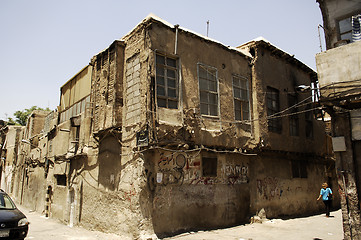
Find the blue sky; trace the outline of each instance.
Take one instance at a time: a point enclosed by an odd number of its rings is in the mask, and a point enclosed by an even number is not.
[[[320,52],[320,46],[317,28],[318,24],[322,24],[322,17],[316,0],[255,0],[251,1],[237,0],[207,0],[184,0],[180,1],[166,0],[142,0],[134,1],[112,0],[2,0],[0,4],[0,81],[1,85],[0,98],[0,119],[12,118],[15,111],[25,109],[35,105],[39,107],[55,109],[59,102],[60,87],[80,70],[89,63],[91,57],[109,46],[115,39],[119,39],[132,29],[149,14],[152,13],[169,22],[201,34],[206,35],[207,29],[207,21],[210,20],[209,37],[230,46],[236,47],[257,37],[262,36],[281,49],[291,54],[315,70],[315,54]],[[322,42],[324,37],[322,32]]]

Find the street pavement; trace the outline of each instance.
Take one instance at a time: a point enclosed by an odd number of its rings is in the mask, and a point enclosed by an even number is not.
[[[326,218],[324,214],[301,218],[297,218],[285,220],[277,219],[273,219],[262,223],[248,224],[230,228],[215,230],[186,233],[164,239],[169,240],[274,240],[286,239],[299,240],[305,240],[309,239],[314,240],[320,239],[325,240],[342,240],[343,236],[341,210],[330,213],[332,217]],[[43,240],[49,240],[53,239],[60,240],[118,240],[126,238],[113,234],[108,234],[95,231],[91,231],[78,227],[69,227],[54,219],[48,219],[36,212],[30,211],[22,206],[18,206],[21,211],[26,215],[30,222],[28,235],[26,239]]]
[[[55,219],[49,218],[45,218],[45,216],[33,211],[31,211],[18,204],[17,206],[26,216],[30,222],[28,236],[27,234],[26,240],[63,240],[120,240],[124,238],[114,234],[108,234],[96,231],[90,231],[80,227],[70,227],[66,225]]]
[[[327,218],[326,219],[325,214],[308,217],[291,219],[288,220],[274,219],[262,223],[249,224],[225,229],[192,233],[181,234],[181,235],[169,238],[166,240],[221,240],[281,240],[285,239],[296,240],[343,240],[343,234],[341,210],[339,210],[331,213],[331,217]]]

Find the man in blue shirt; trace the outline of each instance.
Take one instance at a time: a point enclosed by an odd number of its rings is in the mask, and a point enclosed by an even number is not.
[[[331,205],[332,203],[332,190],[329,188],[327,183],[323,183],[321,188],[319,198],[318,196],[317,200],[320,200],[322,196],[323,203],[325,204],[326,210],[326,217],[329,217]]]

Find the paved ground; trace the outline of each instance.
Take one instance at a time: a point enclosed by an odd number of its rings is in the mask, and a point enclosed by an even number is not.
[[[98,240],[117,240],[124,239],[119,236],[111,234],[106,234],[101,232],[93,231],[89,231],[85,229],[78,227],[69,227],[54,219],[48,219],[38,213],[27,209],[17,204],[17,206],[26,216],[30,222],[28,236],[27,234],[26,240],[34,239],[35,240]]]
[[[184,234],[170,238],[167,238],[167,240],[175,239],[180,240],[241,240],[280,240],[284,239],[301,240],[320,240],[318,239],[327,240],[342,240],[343,238],[342,221],[341,210],[339,210],[331,213],[331,218],[326,218],[325,215],[318,215],[309,217],[284,220],[278,219],[270,220],[261,224],[251,224],[225,229],[218,230]]]
[[[264,240],[281,239],[304,240],[310,239],[337,240],[342,240],[343,238],[341,211],[339,210],[330,214],[334,217],[327,218],[323,215],[319,215],[303,218],[299,218],[287,220],[276,219],[267,221],[262,224],[251,224],[230,228],[217,230],[183,234],[165,239],[170,240],[234,240]],[[27,240],[33,239],[38,240],[48,240],[52,239],[61,240],[120,240],[125,238],[112,234],[107,234],[94,231],[90,231],[77,227],[70,227],[65,225],[54,219],[47,219],[36,212],[30,211],[22,206],[18,206],[28,218],[31,223]]]

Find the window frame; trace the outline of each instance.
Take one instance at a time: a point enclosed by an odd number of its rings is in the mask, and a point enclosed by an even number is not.
[[[267,117],[273,115],[275,115],[271,117],[276,117],[280,111],[280,92],[278,89],[268,86],[267,85],[266,99]],[[282,119],[274,118],[270,118],[272,119],[267,119],[268,126],[268,130],[272,132],[281,134],[282,132]],[[273,102],[275,102],[276,106],[272,109],[273,108],[269,108],[269,101],[272,100],[272,106],[274,105]]]
[[[250,118],[250,97],[249,84],[249,80],[245,77],[239,75],[233,74],[232,77],[232,85],[234,104],[234,118],[236,121],[240,121],[249,120]],[[245,105],[246,105],[248,109],[248,116],[244,118],[244,114],[243,107]],[[242,98],[242,90],[246,90],[246,100]],[[236,93],[236,89],[240,91],[239,96],[241,97],[237,97],[235,93]],[[233,83],[235,83],[235,79],[239,80],[239,85],[237,86]],[[243,89],[241,82],[244,81],[246,86]],[[237,105],[236,102],[239,102],[240,109],[237,109]],[[239,111],[240,115],[239,117],[238,113]]]
[[[336,19],[337,37],[337,38],[339,41],[344,40],[349,40],[350,43],[352,43],[352,19],[353,16],[361,14],[361,10],[357,10],[351,13],[352,14],[345,15],[337,19]],[[342,32],[341,31],[340,22],[345,20],[350,20],[350,26],[351,26],[350,30]],[[345,34],[351,34],[351,36],[348,38],[342,38],[343,35],[347,35]]]
[[[293,114],[289,116],[289,135],[292,136],[300,136],[300,130],[299,117],[297,113],[298,111],[298,107],[292,107],[298,103],[298,99],[297,95],[287,94],[288,105],[290,109],[290,113],[292,113]]]
[[[217,68],[201,63],[197,63],[197,70],[198,84],[199,94],[200,108],[200,112],[202,116],[219,117],[220,115],[220,102],[219,89],[218,72]],[[209,82],[215,82],[216,86],[216,91],[214,91],[210,89],[201,89],[202,84],[201,83],[201,79],[202,79]],[[208,69],[209,69],[215,72],[215,81],[212,80],[207,78],[209,73]],[[200,74],[200,68],[205,68],[206,70],[206,78],[201,77]],[[209,96],[216,96],[216,101],[215,99],[216,104],[211,103],[209,100]],[[202,113],[202,104],[206,105],[207,107],[207,113]],[[207,102],[202,102],[202,93],[208,97]],[[214,106],[215,106],[215,110],[218,112],[216,114],[212,114],[212,109],[209,107]]]
[[[305,109],[306,110],[305,115],[305,134],[306,138],[313,139],[314,137],[313,118],[313,111],[310,111],[312,105],[308,104]],[[309,133],[310,131],[310,135]]]
[[[217,156],[202,156],[202,177],[217,177],[218,160]]]
[[[179,77],[179,57],[175,55],[167,54],[156,51],[155,54],[155,94],[156,106],[158,107],[170,109],[179,109],[180,102],[179,99],[180,88]],[[168,59],[175,60],[175,66],[168,65]],[[173,70],[175,73],[174,79],[172,76],[168,76],[168,70]],[[175,91],[175,97],[169,96],[169,91],[170,89]],[[158,59],[161,55],[164,59],[164,64],[158,62]],[[169,86],[169,80],[175,80],[175,86]],[[160,87],[164,87],[164,95],[159,94]],[[160,75],[158,68],[162,68],[164,75]],[[159,104],[161,99],[165,101],[165,106]],[[176,107],[171,107],[170,102],[175,102]],[[163,77],[163,84],[160,84],[160,78],[158,77]]]

